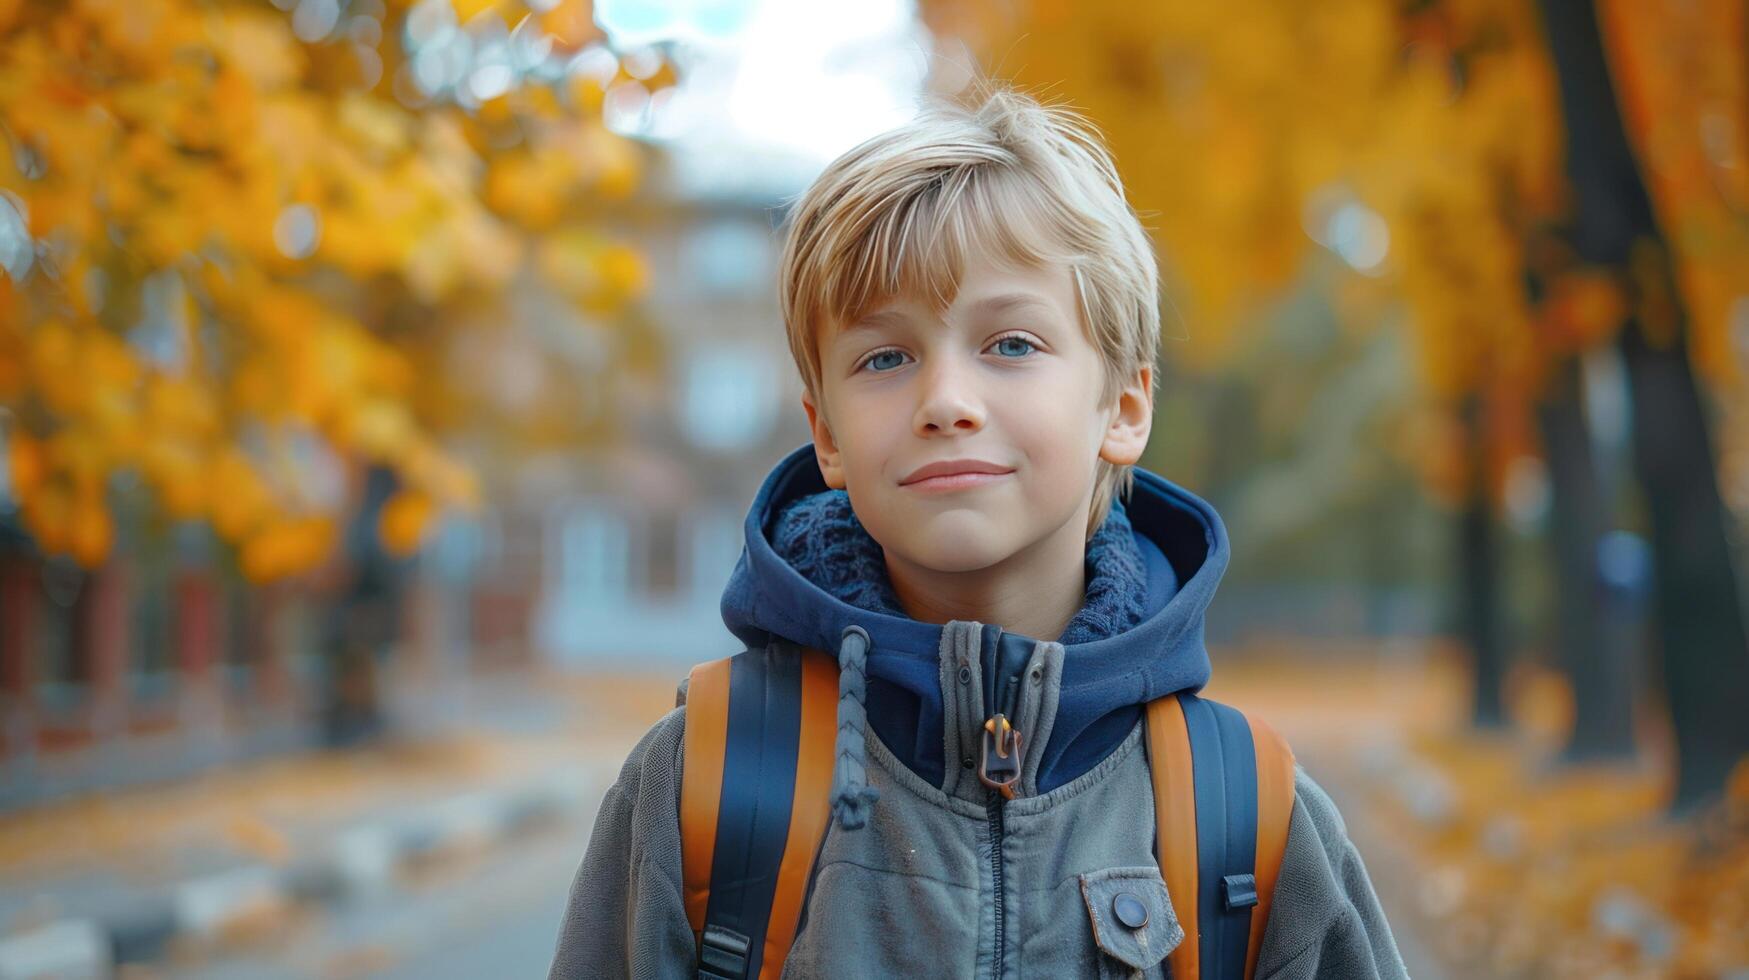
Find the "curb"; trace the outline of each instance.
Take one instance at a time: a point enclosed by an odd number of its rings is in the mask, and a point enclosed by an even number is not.
[[[157,960],[173,942],[213,940],[260,918],[292,907],[319,906],[385,890],[399,874],[425,862],[507,843],[533,829],[581,812],[590,798],[590,782],[570,772],[507,792],[465,794],[402,816],[351,827],[335,836],[325,849],[284,866],[247,865],[178,882],[163,893],[124,912],[96,918],[66,918],[0,939],[0,980],[40,980],[45,977],[102,980],[112,976],[120,964]]]

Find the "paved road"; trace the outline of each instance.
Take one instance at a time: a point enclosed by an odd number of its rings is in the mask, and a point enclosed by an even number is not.
[[[468,978],[540,978],[546,975],[569,883],[587,841],[588,817],[559,826],[545,828],[516,843],[476,857],[460,858],[372,896],[361,897],[340,908],[304,917],[282,935],[229,956],[207,956],[200,962],[168,971],[166,975],[205,980],[286,980],[316,977],[445,980]]]

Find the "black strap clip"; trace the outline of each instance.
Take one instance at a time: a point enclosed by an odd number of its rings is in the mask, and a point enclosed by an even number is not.
[[[703,932],[699,962],[698,980],[747,980],[747,971],[749,962],[750,940],[748,936],[720,926],[707,924]]]
[[[1255,906],[1259,903],[1254,874],[1236,874],[1227,876],[1222,880],[1225,908],[1229,911]]]

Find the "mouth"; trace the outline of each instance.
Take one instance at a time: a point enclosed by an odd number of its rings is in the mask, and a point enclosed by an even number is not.
[[[1013,471],[999,472],[960,472],[927,477],[902,484],[905,489],[923,492],[947,492],[977,488],[1005,480],[1012,476]]]
[[[957,460],[941,460],[917,468],[898,483],[908,490],[921,490],[925,492],[945,492],[949,490],[970,490],[976,486],[984,486],[1014,475],[1014,466],[997,464],[976,458],[957,458]]]
[[[985,476],[992,477],[1010,475],[1015,468],[980,459],[968,458],[941,460],[926,464],[912,471],[898,482],[904,486],[916,486],[938,480],[950,481],[937,485],[946,486],[954,479],[962,477]]]

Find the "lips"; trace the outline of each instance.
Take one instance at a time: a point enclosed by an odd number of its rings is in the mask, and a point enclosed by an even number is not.
[[[986,474],[999,475],[1013,472],[1013,468],[977,459],[959,459],[930,463],[914,471],[901,480],[901,485],[908,485],[933,478],[969,474]]]

